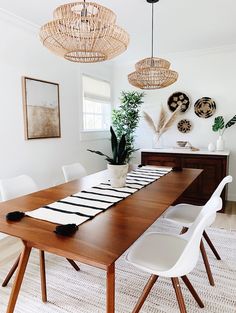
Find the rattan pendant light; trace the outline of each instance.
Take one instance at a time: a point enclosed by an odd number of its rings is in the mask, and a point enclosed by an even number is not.
[[[152,4],[152,53],[150,58],[146,58],[136,63],[135,67],[136,71],[128,75],[128,79],[130,84],[141,89],[148,90],[156,89],[160,89],[168,86],[174,83],[178,78],[178,73],[170,69],[170,63],[166,60],[160,58],[154,57],[154,46],[153,42],[154,34],[154,4],[160,0],[147,0],[147,2]]]
[[[56,8],[53,14],[53,20],[41,27],[40,32],[40,38],[44,46],[54,53],[70,61],[82,63],[90,63],[99,62],[111,59],[117,56],[125,51],[129,43],[129,36],[127,32],[118,26],[116,24],[116,15],[110,10],[96,3],[90,2],[86,2],[85,0],[82,2],[76,2],[63,5]]]

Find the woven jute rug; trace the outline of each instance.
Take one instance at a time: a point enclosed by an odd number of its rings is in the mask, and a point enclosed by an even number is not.
[[[80,263],[81,271],[77,272],[62,258],[47,253],[46,257],[47,281],[48,297],[48,304],[41,303],[38,251],[34,251],[31,256],[15,311],[15,313],[100,313],[105,312],[105,273],[101,270],[81,264]],[[186,304],[188,313],[208,312],[217,313],[236,313],[236,232],[229,232],[225,230],[210,228],[208,234],[214,242],[223,260],[218,262],[208,248],[207,250],[216,286],[212,287],[209,285],[201,257],[195,270],[188,276],[194,286],[198,292],[205,305],[205,309],[200,309],[184,285],[181,283],[182,289]],[[126,263],[123,256],[117,261],[116,268],[116,313],[127,313],[131,312],[135,305],[149,276],[149,275],[141,271]],[[141,311],[143,313],[174,313],[179,312],[174,292],[170,280],[165,278],[160,278],[154,286]],[[179,229],[160,218],[148,231],[156,231],[178,233]],[[0,289],[0,313],[5,312],[12,284],[12,281],[8,287]],[[10,266],[0,268],[0,277],[2,280]]]

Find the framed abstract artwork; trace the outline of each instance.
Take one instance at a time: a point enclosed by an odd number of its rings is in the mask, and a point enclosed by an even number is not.
[[[25,140],[34,139],[53,138],[57,138],[61,137],[60,122],[60,115],[59,84],[27,77],[22,77],[23,99],[24,118],[25,128]]]

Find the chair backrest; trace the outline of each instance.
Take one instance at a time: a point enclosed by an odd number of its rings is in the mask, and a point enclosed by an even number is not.
[[[209,225],[209,221],[213,220],[212,219],[212,215],[216,212],[222,208],[222,199],[219,197],[211,197],[209,201],[205,205],[202,209],[199,215],[195,221],[190,227],[186,234],[181,235],[182,239],[187,241],[186,245],[179,259],[175,265],[171,270],[175,276],[181,276],[186,274],[193,270],[197,263],[199,255],[199,251],[200,243],[204,229]]]
[[[0,191],[2,200],[5,201],[34,192],[38,190],[38,188],[36,184],[32,178],[27,175],[21,175],[16,177],[5,179],[0,180]]]
[[[220,197],[223,190],[226,184],[232,182],[233,179],[232,176],[229,175],[225,177],[220,183],[212,195],[211,198],[214,197]],[[216,212],[213,214],[212,215],[211,219],[208,220],[208,225],[205,226],[209,226],[212,225],[215,220],[216,216]]]
[[[66,165],[62,166],[62,170],[64,175],[65,181],[67,182],[84,177],[87,174],[85,168],[79,163],[72,163],[74,164]]]
[[[216,196],[220,196],[226,184],[231,182],[233,181],[233,177],[230,175],[229,175],[225,177],[220,183],[212,195],[212,197]]]

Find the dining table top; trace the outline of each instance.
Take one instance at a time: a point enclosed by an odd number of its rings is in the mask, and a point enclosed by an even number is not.
[[[176,172],[172,171],[166,175],[157,180],[136,192],[95,217],[79,226],[78,230],[73,236],[69,237],[60,236],[54,233],[56,225],[52,223],[32,218],[25,216],[21,221],[15,222],[10,222],[6,220],[6,214],[13,211],[19,211],[26,212],[44,206],[95,185],[108,180],[108,174],[107,170],[92,174],[80,179],[59,185],[11,200],[0,203],[0,232],[20,238],[32,247],[68,258],[106,270],[112,264],[162,215],[164,211],[178,199],[181,195],[197,178],[201,174],[202,170],[198,169],[183,169],[182,171]]]

